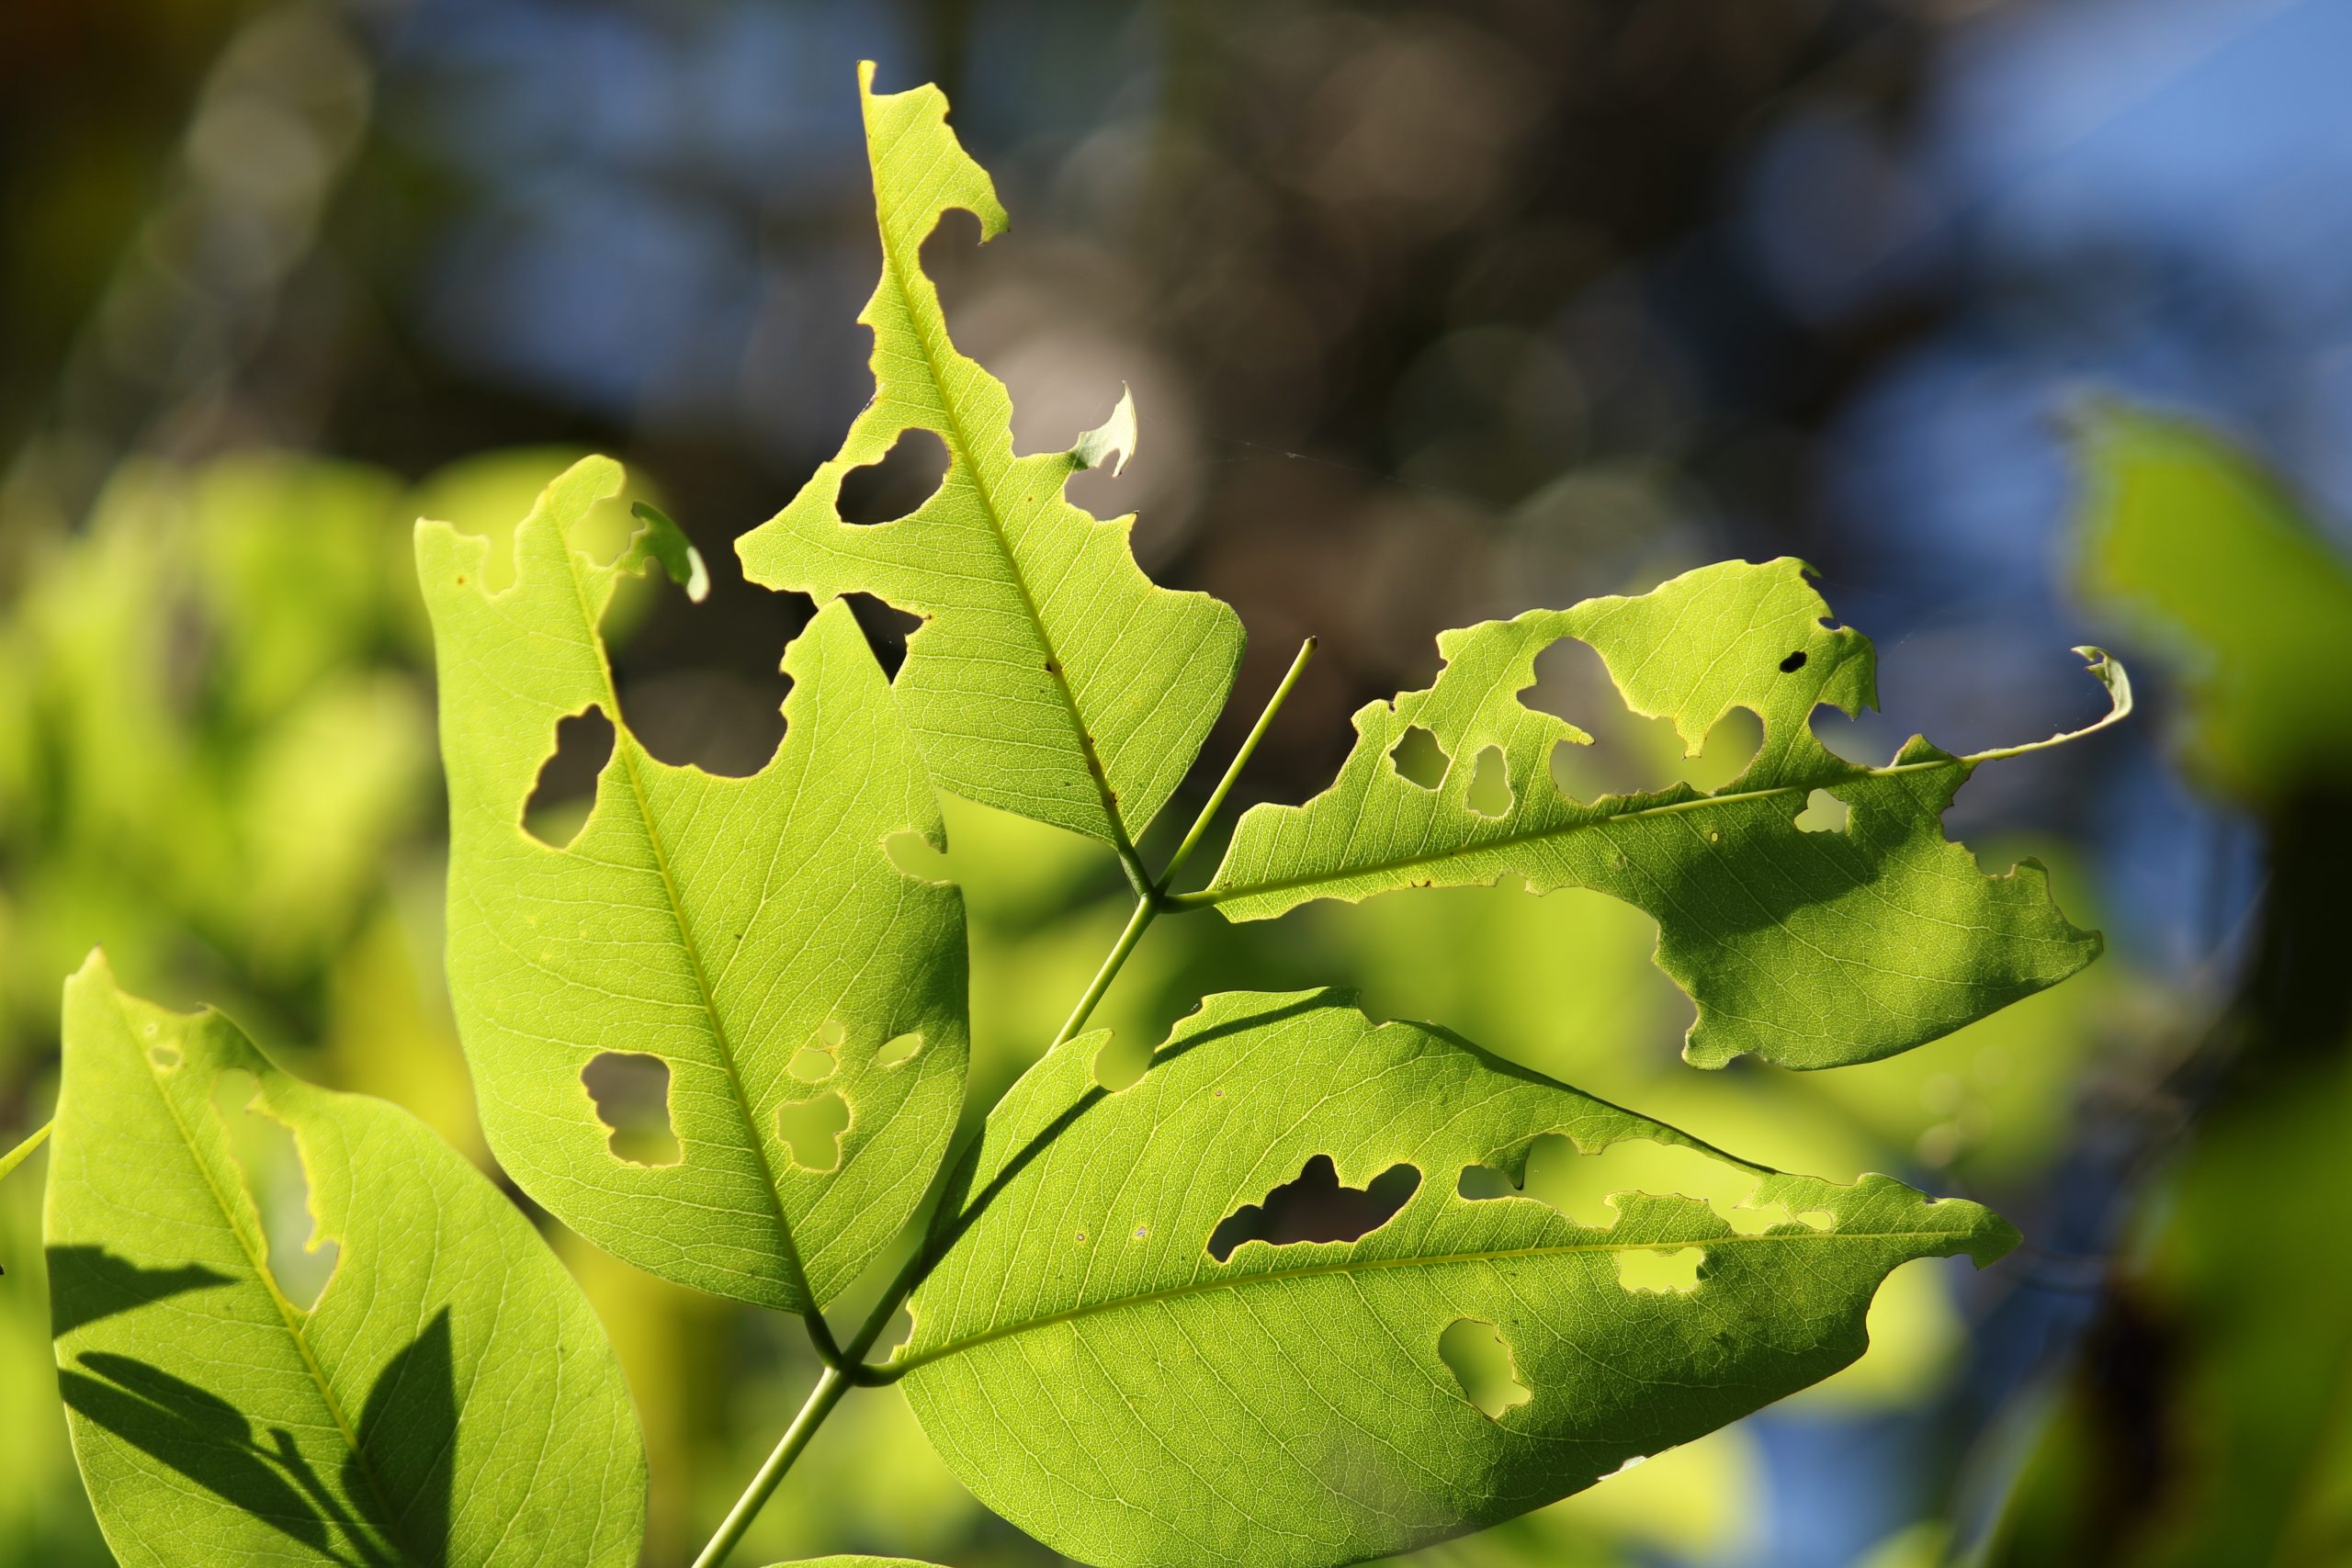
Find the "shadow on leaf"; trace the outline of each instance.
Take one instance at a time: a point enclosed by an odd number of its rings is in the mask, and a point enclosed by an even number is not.
[[[59,1246],[47,1248],[53,1338],[129,1310],[192,1291],[231,1282],[228,1276],[195,1264],[152,1269],[99,1247]]]
[[[447,1568],[456,1450],[456,1404],[450,1334],[446,1308],[385,1366],[368,1396],[358,1425],[358,1448],[341,1466],[339,1491],[330,1488],[283,1427],[257,1438],[253,1421],[227,1399],[133,1357],[90,1350],[60,1373],[61,1393],[67,1406],[229,1504],[332,1561],[356,1568]]]

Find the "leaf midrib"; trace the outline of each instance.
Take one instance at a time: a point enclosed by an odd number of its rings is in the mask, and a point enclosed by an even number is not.
[[[252,1274],[266,1291],[353,1461],[374,1496],[387,1541],[405,1558],[414,1558],[404,1540],[395,1532],[399,1516],[301,1327],[309,1314],[295,1307],[279,1287],[264,1255],[257,1252],[238,1221],[238,1214],[196,1141],[194,1132],[160,1080],[159,1071],[137,1045],[137,1032],[119,990],[111,997],[126,1037],[148,1070],[148,1081],[164,1108],[223,1220],[247,1260]]]
[[[615,681],[580,574],[580,556],[559,524],[558,536],[603,686],[605,702],[616,731],[614,753],[618,758],[664,890],[669,911],[691,972],[751,1149],[775,1216],[782,1258],[807,1313],[820,1310],[798,1250],[776,1173],[755,1119],[732,1043],[684,912],[684,904],[637,765],[636,739],[625,723]]]
[[[1425,853],[1362,863],[1344,868],[1227,887],[1213,886],[1197,893],[1174,896],[1174,904],[1213,908],[1243,899],[1349,881],[1367,875],[1412,870],[1519,845],[1555,840],[1622,822],[1830,789],[1845,784],[1944,768],[1970,769],[1982,758],[1967,756],[1854,770],[1824,779],[1731,794],[1702,795],[1692,799],[1602,815],[1553,827],[1505,833],[1470,844]]]
[[[1133,861],[1136,853],[1091,733],[1069,680],[1066,663],[1051,636],[1011,541],[994,496],[984,482],[955,400],[948,389],[931,337],[914,307],[906,268],[881,209],[883,173],[877,159],[871,163],[876,199],[876,231],[887,271],[906,311],[949,429],[943,433],[955,454],[962,457],[1023,610],[1048,655],[1046,672],[1069,716],[1085,767],[1114,836],[1113,845],[1123,860]],[[943,309],[939,333],[945,337]]]
[[[1152,1292],[1107,1299],[990,1329],[888,1363],[893,1374],[903,1375],[933,1362],[1013,1336],[1110,1312],[1264,1283],[1406,1268],[1421,1268],[1580,1254],[1708,1249],[1729,1245],[1784,1243],[1826,1245],[1837,1241],[1904,1242],[1932,1240],[1964,1241],[1962,1234],[1955,1231],[1850,1232],[1807,1230],[1665,1241],[1581,1243],[1520,1248],[1367,1259],[1350,1258],[1236,1277],[1193,1281]]]

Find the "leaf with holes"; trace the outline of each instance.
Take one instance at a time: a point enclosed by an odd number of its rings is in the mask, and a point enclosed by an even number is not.
[[[176,1014],[124,994],[96,953],[65,987],[63,1074],[45,1213],[55,1351],[74,1447],[107,1543],[126,1565],[340,1563],[349,1568],[467,1568],[492,1564],[634,1564],[641,1544],[647,1474],[637,1423],[617,1362],[577,1286],[518,1211],[481,1174],[406,1112],[374,1099],[323,1091],[281,1072],[220,1013]],[[273,1168],[246,1145],[275,1138],[289,1154]],[[331,1277],[316,1266],[332,1247]]]
[[[1244,816],[1211,886],[1187,901],[1213,903],[1233,919],[1267,919],[1317,897],[1356,899],[1394,889],[1522,878],[1532,892],[1587,886],[1631,902],[1659,923],[1657,961],[1698,1006],[1684,1054],[1693,1064],[1715,1067],[1744,1053],[1802,1069],[1874,1060],[1928,1042],[2075,973],[2100,952],[2100,937],[2070,925],[2051,900],[2037,861],[1990,876],[1941,831],[1940,815],[1977,765],[2075,739],[2070,736],[1960,758],[1915,738],[1883,768],[1851,763],[1828,751],[1809,726],[1816,704],[1852,715],[1876,701],[1873,649],[1859,632],[1834,625],[1799,561],[1702,568],[1639,597],[1608,597],[1442,634],[1444,666],[1433,685],[1357,711],[1358,740],[1332,786],[1302,807],[1260,806]],[[1591,645],[1634,713],[1669,719],[1693,756],[1729,711],[1748,708],[1763,721],[1762,746],[1740,775],[1711,794],[1679,784],[1660,791],[1574,799],[1552,783],[1554,749],[1591,739],[1582,729],[1521,703],[1540,651],[1566,637]],[[2082,649],[2110,697],[2109,713],[2078,736],[2120,719],[2132,705],[2125,671],[2098,649]],[[1825,832],[1800,819],[1817,793],[1846,809],[1843,826]]]
[[[1869,1301],[1885,1274],[1906,1260],[1966,1253],[1983,1265],[2015,1244],[2011,1227],[1975,1203],[1932,1201],[1883,1176],[1849,1187],[1753,1166],[1419,1024],[1374,1024],[1337,994],[1216,996],[1177,1029],[1136,1085],[1111,1093],[1093,1082],[1094,1035],[1050,1052],[1001,1101],[955,1186],[964,1215],[933,1234],[941,1260],[912,1299],[915,1331],[896,1359],[918,1417],[952,1470],[993,1507],[1069,1557],[1105,1565],[1250,1562],[1264,1568],[1316,1568],[1406,1550],[1517,1516],[1831,1374],[1861,1354]],[[1744,1210],[1666,1193],[1623,1193],[1584,1223],[1521,1192],[1532,1151],[1563,1139],[1583,1158],[1630,1139],[1672,1146],[1747,1183]],[[1302,1182],[1325,1201],[1286,1203]]]
[[[807,1311],[836,1296],[910,1215],[943,1153],[959,1108],[967,1051],[962,908],[957,890],[899,870],[887,841],[904,833],[943,842],[935,799],[881,672],[844,603],[827,606],[785,655],[786,735],[756,775],[729,779],[655,760],[628,728],[597,626],[620,576],[658,558],[679,581],[696,582],[702,567],[671,523],[653,512],[620,559],[600,566],[577,547],[572,531],[621,481],[616,464],[592,457],[556,479],[515,534],[514,582],[494,593],[483,584],[488,543],[432,521],[418,525],[416,552],[438,650],[442,742],[451,799],[448,978],[490,1145],[524,1190],[579,1232],[626,1260],[680,1283],[780,1310]],[[566,846],[540,842],[521,824],[560,721],[594,707],[612,722],[615,738],[586,821]]]
[[[1234,611],[1210,597],[1159,589],[1143,575],[1128,547],[1132,516],[1101,523],[1063,497],[1070,475],[1134,447],[1134,410],[1123,396],[1111,422],[1064,453],[1015,456],[1006,388],[952,344],[935,288],[921,268],[920,248],[950,209],[969,210],[990,238],[1007,222],[989,179],[945,126],[946,99],[934,86],[876,96],[867,64],[860,77],[882,253],[882,277],[860,320],[873,331],[876,396],[854,424],[839,455],[820,468],[784,512],[738,542],[748,577],[773,587],[811,592],[823,604],[846,592],[867,592],[922,618],[894,686],[935,778],[963,796],[1108,840],[1126,857],[1195,757],[1228,692],[1245,639]],[[947,448],[947,469],[935,492],[906,517],[864,527],[842,520],[839,493],[852,469],[880,462],[909,431],[934,433]]]

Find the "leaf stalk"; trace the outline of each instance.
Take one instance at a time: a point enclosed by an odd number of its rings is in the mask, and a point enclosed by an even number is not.
[[[803,1314],[825,1369],[796,1416],[692,1567],[717,1568],[732,1551],[827,1416],[853,1387],[885,1386],[904,1375],[905,1366],[869,1365],[864,1359],[933,1264],[927,1238],[918,1243],[855,1334],[844,1344],[837,1343],[820,1312]],[[1138,897],[1125,928],[1047,1048],[1057,1048],[1077,1037],[1155,919],[1163,909],[1192,907],[1182,896],[1170,897],[1166,891],[1203,838],[1317,648],[1313,637],[1306,640],[1196,818],[1156,880],[1148,878],[1132,850],[1122,850],[1121,862]],[[960,1149],[949,1157],[951,1165],[963,1155]]]

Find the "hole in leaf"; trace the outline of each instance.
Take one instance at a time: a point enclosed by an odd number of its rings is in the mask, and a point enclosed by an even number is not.
[[[1424,727],[1416,725],[1409,728],[1391,750],[1388,756],[1396,772],[1408,782],[1423,789],[1435,789],[1442,779],[1450,761],[1432,733]]]
[[[676,1137],[669,1106],[670,1067],[662,1058],[646,1053],[603,1052],[583,1066],[580,1075],[599,1118],[609,1133],[608,1151],[623,1162],[644,1167],[674,1166],[683,1159],[682,1146]]]
[[[933,884],[947,884],[949,880],[949,857],[918,831],[905,830],[888,835],[883,841],[884,852],[896,869],[908,875]]]
[[[806,1100],[788,1102],[779,1106],[775,1117],[778,1134],[788,1145],[793,1164],[802,1169],[820,1173],[836,1169],[840,1160],[840,1138],[851,1123],[847,1103],[839,1092],[829,1092]]]
[[[837,1019],[828,1018],[820,1023],[817,1032],[817,1039],[824,1048],[830,1051],[836,1051],[847,1041],[847,1030]]]
[[[1783,672],[1792,673],[1804,668],[1807,661],[1807,653],[1803,649],[1792,652],[1780,661],[1779,668]]]
[[[148,1054],[151,1061],[156,1068],[165,1071],[176,1069],[182,1063],[182,1055],[176,1047],[167,1044],[159,1044],[150,1047]]]
[[[1490,1419],[1498,1419],[1509,1411],[1533,1399],[1532,1392],[1518,1379],[1512,1348],[1494,1324],[1465,1317],[1451,1324],[1439,1337],[1439,1353],[1470,1403]]]
[[[1505,759],[1499,748],[1490,745],[1478,753],[1472,781],[1467,795],[1467,804],[1473,812],[1490,818],[1499,818],[1509,812],[1513,799]]]
[[[832,1073],[836,1066],[835,1058],[830,1052],[812,1045],[804,1045],[797,1051],[788,1063],[788,1069],[793,1077],[804,1082],[814,1083],[821,1081]]]
[[[692,603],[655,568],[644,579],[623,577],[606,631],[623,712],[633,737],[650,755],[672,766],[693,766],[716,776],[744,777],[758,773],[773,758],[786,729],[782,706],[792,686],[781,667],[786,649],[810,620],[807,601],[748,583],[734,570],[713,571],[706,603]],[[702,548],[714,559],[731,557],[731,550],[707,540]]]
[[[611,758],[616,732],[611,720],[598,707],[591,707],[581,714],[562,717],[556,728],[555,749],[543,764],[524,809],[522,826],[535,839],[550,848],[567,848],[576,839],[591,810],[597,778]]]
[[[1629,710],[1596,649],[1575,638],[1564,638],[1544,649],[1534,660],[1535,682],[1520,695],[1523,706],[1563,718],[1595,738],[1588,746],[1566,740],[1554,747],[1549,767],[1555,785],[1569,797],[1589,802],[1601,795],[1647,793],[1684,781],[1702,792],[1717,789],[1745,770],[1762,743],[1762,722],[1750,709],[1734,708],[1709,732],[1697,757],[1683,757],[1684,744],[1669,717],[1645,718]]]
[[[288,1301],[305,1313],[313,1307],[334,1271],[339,1254],[338,1244],[320,1238],[310,1205],[310,1190],[298,1142],[291,1129],[269,1111],[261,1101],[259,1081],[252,1072],[232,1068],[219,1075],[211,1097],[264,1231],[268,1271]]]
[[[1501,1170],[1483,1165],[1476,1165],[1464,1168],[1457,1183],[1457,1194],[1467,1201],[1481,1201],[1525,1195]]]
[[[1527,1156],[1525,1188],[1515,1186],[1505,1173],[1487,1166],[1465,1167],[1457,1181],[1458,1195],[1472,1201],[1520,1196],[1544,1202],[1571,1222],[1599,1229],[1612,1228],[1620,1214],[1610,1200],[1618,1193],[1676,1195],[1705,1202],[1736,1234],[1755,1235],[1784,1224],[1804,1223],[1824,1231],[1832,1227],[1821,1213],[1794,1214],[1783,1201],[1748,1207],[1761,1179],[1759,1173],[1687,1147],[1638,1138],[1619,1140],[1595,1154],[1581,1154],[1571,1139],[1556,1134],[1539,1139]]]
[[[1361,1190],[1340,1185],[1331,1156],[1317,1153],[1306,1162],[1299,1177],[1270,1191],[1261,1203],[1246,1205],[1226,1217],[1213,1232],[1207,1248],[1216,1262],[1226,1262],[1246,1241],[1265,1241],[1276,1247],[1303,1242],[1354,1242],[1384,1224],[1403,1208],[1420,1184],[1420,1170],[1408,1163],[1392,1166]]]
[[[922,616],[901,610],[881,599],[858,592],[842,595],[887,679],[894,680],[905,660],[909,639],[926,623]]]
[[[865,526],[898,520],[916,512],[939,488],[948,468],[948,453],[940,435],[931,430],[915,427],[901,432],[888,453],[876,462],[852,468],[843,477],[837,505],[839,514],[845,523]]]
[[[924,1043],[924,1038],[920,1032],[909,1032],[894,1036],[884,1043],[873,1056],[873,1066],[881,1068],[896,1067],[912,1059],[919,1054]]]
[[[1095,1081],[1107,1091],[1116,1093],[1130,1088],[1146,1075],[1154,1054],[1153,1046],[1144,1032],[1132,1031],[1125,1033],[1114,1032],[1097,1051],[1092,1063]]]
[[[976,216],[962,208],[951,208],[944,212],[918,251],[922,273],[933,280],[952,320],[956,319],[956,301],[961,287],[978,259],[984,233]]]
[[[1804,807],[1792,821],[1800,831],[1815,832],[1845,832],[1850,818],[1850,808],[1845,801],[1826,790],[1815,788],[1808,795]]]
[[[1615,1255],[1620,1286],[1630,1292],[1689,1293],[1696,1290],[1705,1251],[1697,1247],[1685,1247],[1676,1250],[1636,1249],[1619,1252]]]

